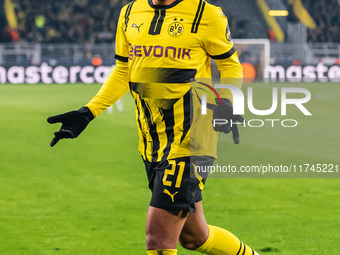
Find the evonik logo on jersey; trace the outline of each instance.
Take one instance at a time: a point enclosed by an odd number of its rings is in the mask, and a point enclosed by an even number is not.
[[[129,59],[131,60],[135,57],[154,57],[159,58],[163,57],[177,59],[191,59],[191,54],[190,56],[191,49],[179,48],[171,46],[164,46],[166,47],[159,45],[153,46],[149,46],[135,45],[129,44]]]
[[[287,105],[294,105],[306,116],[313,116],[304,105],[310,101],[311,97],[311,92],[305,88],[291,87],[281,87],[281,97],[278,96],[278,87],[272,87],[272,104],[270,108],[265,110],[260,110],[255,108],[254,105],[253,88],[248,87],[247,92],[247,106],[249,111],[253,114],[259,116],[268,116],[275,113],[277,111],[280,98],[281,116],[287,116]],[[242,90],[234,85],[220,84],[216,84],[214,89],[212,86],[200,82],[196,82],[206,87],[207,88],[195,87],[195,88],[207,92],[201,96],[201,106],[202,104],[201,113],[203,115],[207,115],[207,108],[213,109],[218,103],[222,105],[221,99],[215,89],[229,89],[233,97],[233,115],[245,115],[245,96]],[[213,119],[213,126],[226,124],[233,125],[242,124],[243,126],[254,127],[262,127],[269,124],[273,127],[280,125],[283,127],[296,127],[299,122],[295,119],[271,119],[252,119],[248,120],[243,123],[236,123],[231,120],[223,119]],[[207,94],[215,101],[215,96],[217,97],[216,104],[212,107],[207,104]],[[301,98],[289,98],[289,94],[300,94]]]

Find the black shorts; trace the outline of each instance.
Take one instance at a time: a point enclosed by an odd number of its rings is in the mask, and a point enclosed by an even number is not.
[[[195,211],[195,203],[202,200],[202,192],[206,179],[195,173],[193,165],[197,162],[197,164],[211,166],[214,160],[212,157],[183,157],[159,162],[150,162],[144,161],[149,183],[149,187],[152,192],[152,196],[150,206],[172,211],[182,211],[194,213]]]

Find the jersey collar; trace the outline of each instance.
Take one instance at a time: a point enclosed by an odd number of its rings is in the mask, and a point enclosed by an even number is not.
[[[153,8],[156,9],[167,9],[171,8],[175,6],[181,2],[184,0],[177,0],[171,4],[169,5],[154,5],[152,1],[153,0],[148,0],[149,5]]]

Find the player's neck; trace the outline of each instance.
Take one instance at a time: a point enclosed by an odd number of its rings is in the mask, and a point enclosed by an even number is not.
[[[152,0],[153,4],[156,5],[169,5],[176,1],[177,0]]]

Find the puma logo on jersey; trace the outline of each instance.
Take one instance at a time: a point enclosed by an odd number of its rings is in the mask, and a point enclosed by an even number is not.
[[[179,192],[174,192],[176,193],[172,194],[166,189],[164,189],[163,193],[164,193],[170,196],[172,201],[173,203],[174,201],[174,196]]]
[[[140,28],[143,24],[143,23],[139,26],[138,26],[134,23],[133,22],[132,27],[133,27],[137,29],[138,31],[139,32],[140,32]]]

